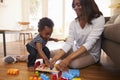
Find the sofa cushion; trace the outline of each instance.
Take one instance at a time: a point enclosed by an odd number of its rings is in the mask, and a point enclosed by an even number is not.
[[[114,24],[120,23],[120,16],[119,14],[115,20],[114,19]]]
[[[115,42],[120,43],[120,23],[116,24],[113,24],[105,25],[105,28],[103,32],[103,37],[107,39],[111,40]]]
[[[107,39],[103,39],[102,42],[102,48],[104,52],[108,55],[115,64],[115,65],[119,67],[117,68],[120,68],[120,44],[114,42]]]
[[[120,14],[116,14],[116,15],[110,17],[110,19],[105,23],[108,24],[113,24],[115,20],[118,16]]]

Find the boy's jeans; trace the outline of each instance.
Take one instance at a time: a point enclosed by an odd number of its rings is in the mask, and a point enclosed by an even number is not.
[[[37,50],[28,44],[26,46],[28,52],[29,52],[27,66],[29,67],[33,67],[38,55],[38,54]],[[50,53],[49,49],[45,46],[46,47],[42,47],[44,48],[42,49],[45,54],[49,60],[50,58]]]

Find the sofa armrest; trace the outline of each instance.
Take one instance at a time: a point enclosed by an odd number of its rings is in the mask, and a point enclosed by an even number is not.
[[[115,42],[120,43],[120,23],[118,24],[109,24],[105,25],[105,28],[103,32],[102,37]]]

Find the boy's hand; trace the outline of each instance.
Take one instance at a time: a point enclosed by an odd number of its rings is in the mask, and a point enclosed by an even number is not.
[[[47,60],[45,60],[45,63],[47,67],[50,67],[50,62]]]
[[[58,39],[54,39],[55,43],[56,42],[60,41]]]

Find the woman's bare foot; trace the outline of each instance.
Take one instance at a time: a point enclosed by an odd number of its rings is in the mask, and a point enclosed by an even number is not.
[[[28,67],[28,71],[34,71],[34,67]]]

